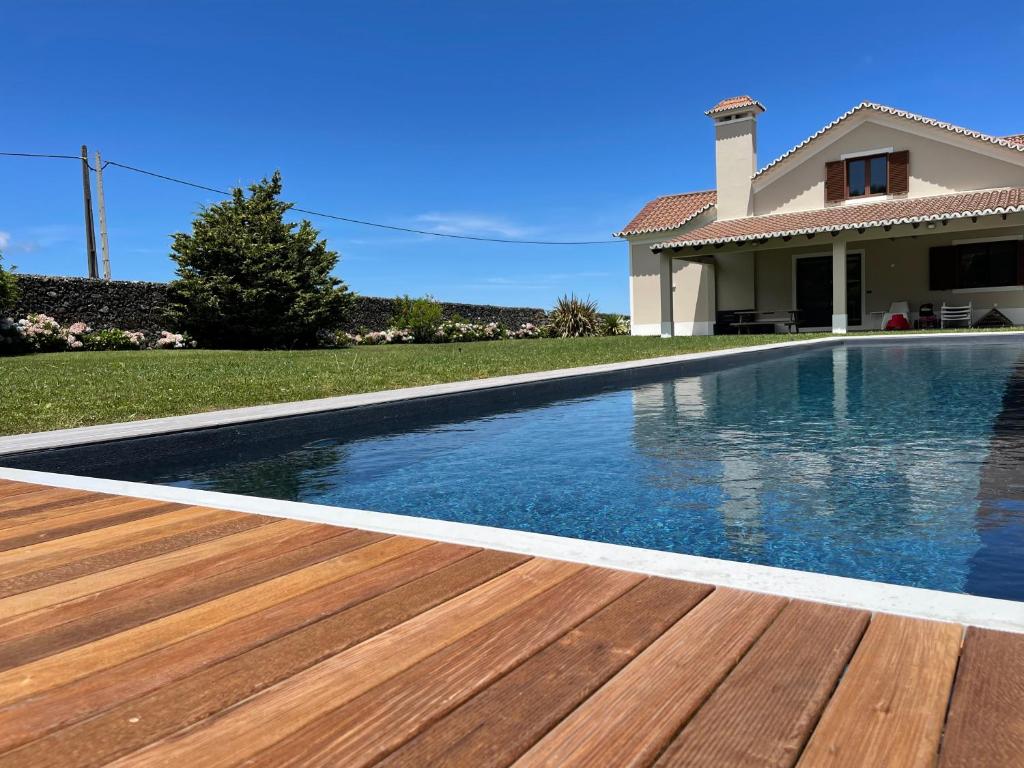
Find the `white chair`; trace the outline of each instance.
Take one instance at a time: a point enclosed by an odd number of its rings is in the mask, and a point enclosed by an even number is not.
[[[948,323],[966,323],[966,327],[972,327],[972,302],[962,306],[949,306],[944,302],[941,307],[940,312],[940,327],[945,328]]]
[[[880,329],[885,330],[890,319],[895,315],[902,314],[910,324],[911,320],[909,302],[905,301],[897,301],[891,303],[889,310],[883,314]]]

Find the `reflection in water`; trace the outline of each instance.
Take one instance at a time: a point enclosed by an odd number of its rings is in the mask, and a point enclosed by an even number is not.
[[[1021,353],[1020,343],[852,346],[823,349],[679,379],[397,433],[313,443],[270,460],[234,463],[162,478],[213,489],[505,527],[948,590],[991,595],[1000,589],[1024,600],[1024,581],[1007,582],[1003,555],[989,542],[1024,521],[1024,493],[1010,499],[998,486],[1009,481],[985,462],[1010,374]],[[986,465],[989,490],[982,489],[984,522],[979,525],[979,476]]]

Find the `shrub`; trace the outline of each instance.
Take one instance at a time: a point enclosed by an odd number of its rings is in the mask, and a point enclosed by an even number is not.
[[[439,342],[467,342],[505,339],[510,337],[509,332],[498,324],[493,322],[487,324],[469,323],[452,320],[441,323],[436,330],[433,340]]]
[[[600,330],[600,319],[598,314],[596,301],[589,299],[580,299],[573,294],[560,297],[551,313],[551,324],[557,336],[563,337],[579,337],[599,335]]]
[[[231,200],[204,207],[193,222],[191,234],[181,233],[174,235],[171,258],[176,262],[178,279],[171,284],[169,314],[179,328],[195,337],[203,346],[243,348],[304,347],[317,345],[319,331],[340,327],[352,299],[344,284],[330,274],[338,260],[338,253],[331,251],[308,220],[297,224],[283,221],[292,204],[278,199],[282,189],[280,172],[275,172],[272,177],[250,186],[248,197],[240,187],[233,190]]]
[[[12,308],[17,299],[19,294],[16,277],[10,270],[5,270],[2,263],[4,259],[0,253],[0,311]]]
[[[395,314],[391,321],[392,328],[408,330],[416,342],[423,343],[434,341],[436,332],[441,324],[443,311],[441,304],[429,295],[414,299],[406,295],[397,299],[395,303]]]
[[[68,350],[68,334],[55,319],[44,314],[33,313],[17,322],[19,333],[30,350],[42,352]]]
[[[602,333],[606,336],[621,336],[630,334],[630,319],[622,315],[611,313],[602,316]]]
[[[145,335],[141,332],[130,332],[118,329],[105,329],[86,333],[81,338],[85,350],[92,351],[114,351],[143,349],[145,343]],[[69,331],[73,330],[76,326],[72,326]]]
[[[197,342],[190,337],[187,333],[175,333],[167,331],[161,331],[153,346],[156,349],[176,349],[193,348],[197,346]]]
[[[21,327],[13,318],[7,317],[8,318],[0,317],[0,356],[19,354],[29,351],[29,348],[21,331]]]

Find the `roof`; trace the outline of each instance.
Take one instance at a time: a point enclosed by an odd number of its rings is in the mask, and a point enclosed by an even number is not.
[[[864,101],[842,115],[755,173],[753,178],[759,177],[833,128],[858,113],[869,110],[944,129],[950,132],[989,143],[1014,149],[1024,152],[1024,141],[1020,135],[1000,138],[902,110],[868,101]]]
[[[635,217],[619,232],[614,235],[619,237],[670,230],[679,227],[715,205],[717,195],[715,190],[707,190],[659,197],[647,203]]]
[[[704,113],[710,115],[744,107],[750,107],[755,106],[761,109],[761,111],[765,111],[765,107],[759,102],[748,95],[741,95],[724,99]]]
[[[1015,144],[1019,144],[1024,145],[1024,133],[1020,133],[1022,134],[1018,134],[1001,137],[1004,141],[1009,142]]]
[[[892,200],[876,203],[836,206],[829,208],[716,221],[668,241],[653,245],[652,249],[736,242],[826,232],[1006,213],[1024,212],[1024,187],[1013,187],[960,193],[920,198]]]

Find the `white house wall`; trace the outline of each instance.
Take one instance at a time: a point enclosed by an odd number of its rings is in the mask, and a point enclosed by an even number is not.
[[[910,150],[909,197],[926,197],[953,192],[1011,186],[1024,186],[1024,153],[985,144],[977,140],[951,134],[942,129],[909,122],[899,118],[873,114],[861,119],[850,129],[838,125],[835,131],[843,135],[830,143],[827,134],[769,172],[763,180],[756,179],[754,186],[754,215],[819,209],[825,206],[824,179],[826,162],[841,159],[842,155],[881,150]]]

